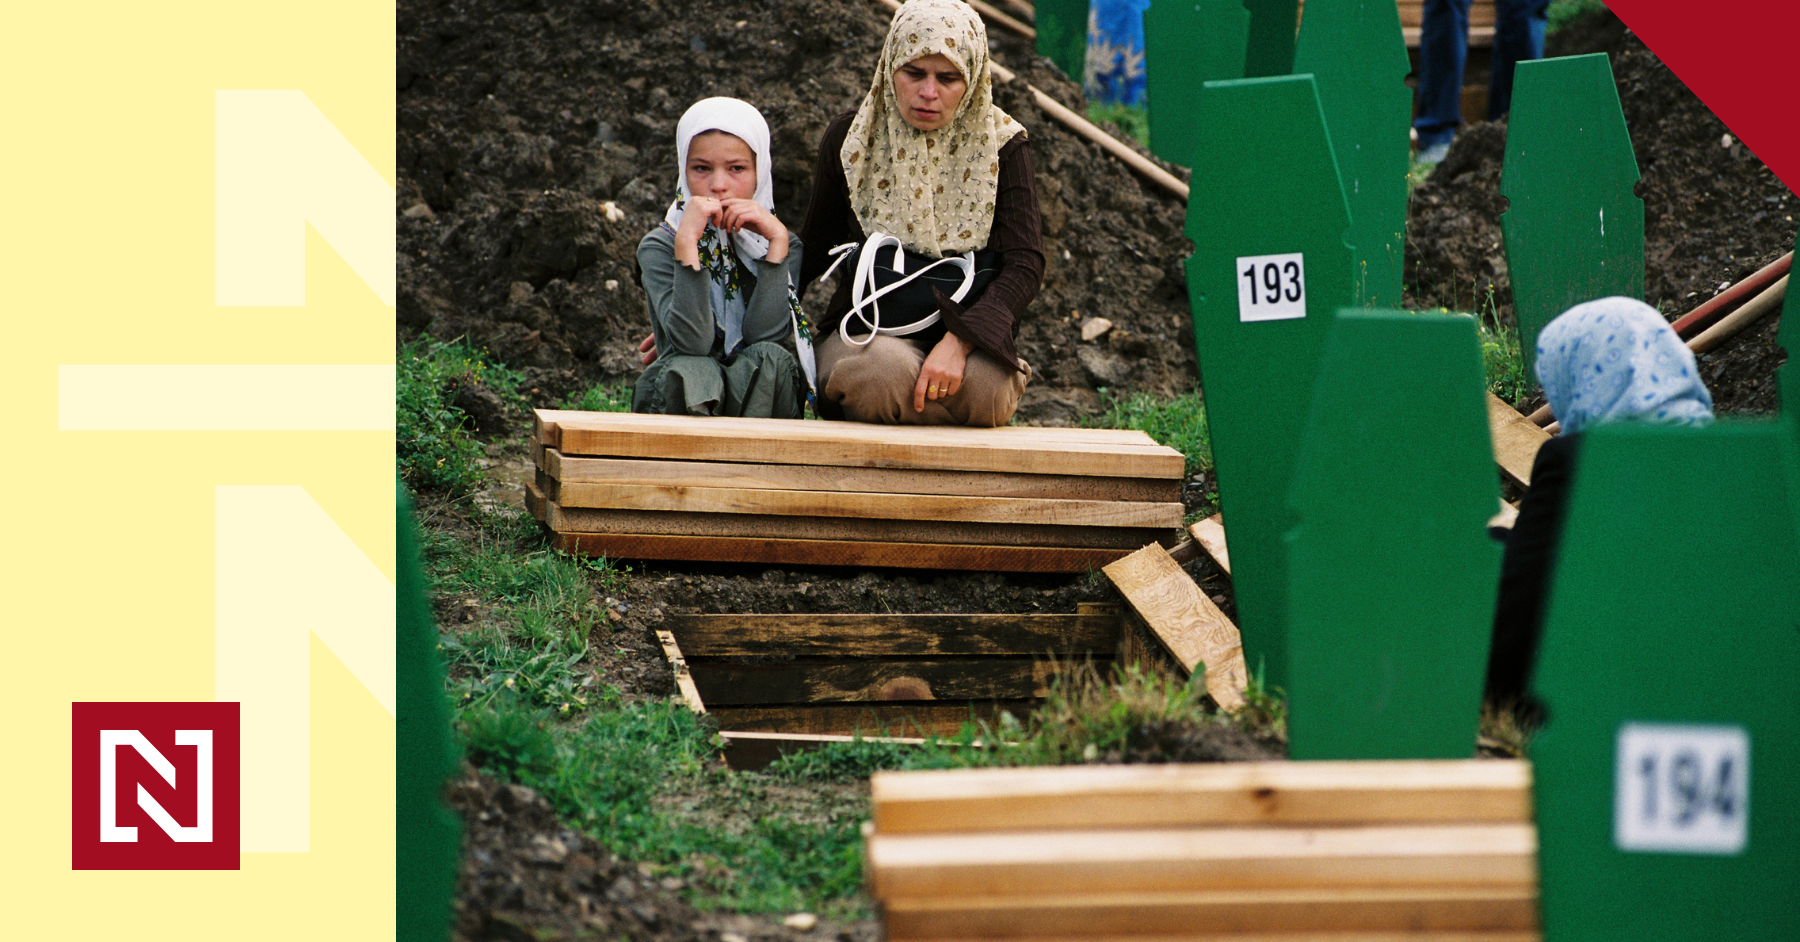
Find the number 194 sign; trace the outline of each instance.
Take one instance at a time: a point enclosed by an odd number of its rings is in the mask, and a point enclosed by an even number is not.
[[[1747,842],[1749,802],[1749,739],[1743,727],[1624,723],[1619,730],[1617,740],[1614,811],[1614,844],[1622,851],[1725,855],[1742,854]]]
[[[1237,258],[1236,266],[1240,322],[1249,322],[1304,318],[1306,314],[1304,266],[1302,252]]]

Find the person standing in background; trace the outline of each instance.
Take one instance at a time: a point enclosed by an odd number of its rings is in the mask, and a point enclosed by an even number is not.
[[[1470,0],[1424,0],[1419,53],[1419,113],[1415,121],[1419,163],[1440,163],[1461,121],[1461,91],[1467,48]],[[1509,112],[1514,70],[1517,62],[1542,58],[1549,0],[1495,0],[1496,25],[1492,55],[1487,120],[1496,120]]]
[[[1091,102],[1137,106],[1145,105],[1146,75],[1143,15],[1150,5],[1150,0],[1091,0],[1089,8],[1087,47],[1083,79],[1084,93]]]

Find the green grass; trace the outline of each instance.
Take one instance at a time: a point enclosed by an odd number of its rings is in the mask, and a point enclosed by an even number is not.
[[[1553,0],[1548,7],[1546,34],[1554,33],[1576,20],[1592,13],[1605,10],[1606,6],[1603,0]]]
[[[1097,125],[1107,122],[1113,122],[1124,132],[1136,140],[1145,147],[1149,148],[1150,136],[1147,107],[1121,104],[1104,104],[1090,102],[1087,107],[1087,119]]]
[[[1184,472],[1189,477],[1210,469],[1212,465],[1209,434],[1204,404],[1197,390],[1166,400],[1140,391],[1122,399],[1102,390],[1102,400],[1107,410],[1101,417],[1082,421],[1085,427],[1136,429],[1146,432],[1159,443],[1182,452],[1186,458]]]
[[[633,390],[630,385],[621,383],[616,385],[596,385],[578,396],[572,396],[565,407],[572,410],[602,412],[630,412]]]
[[[476,461],[482,451],[465,426],[466,415],[452,404],[459,390],[469,386],[487,386],[511,403],[523,407],[524,401],[518,394],[519,374],[493,362],[463,341],[445,343],[426,339],[403,343],[397,354],[396,401],[396,455],[399,476],[412,490],[464,495],[480,487],[482,480]]]
[[[1483,319],[1478,327],[1488,391],[1509,403],[1517,403],[1534,387],[1525,366],[1516,330],[1510,324],[1495,328]]]

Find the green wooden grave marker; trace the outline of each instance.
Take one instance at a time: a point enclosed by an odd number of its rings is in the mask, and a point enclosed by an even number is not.
[[[1190,168],[1203,130],[1195,119],[1203,82],[1243,78],[1250,15],[1240,0],[1155,0],[1144,15],[1150,148],[1160,158]]]
[[[396,939],[405,942],[441,942],[448,938],[459,849],[459,824],[441,800],[444,783],[456,771],[458,760],[451,739],[444,670],[436,650],[438,635],[431,618],[408,495],[402,487],[397,495],[396,786]]]
[[[1543,327],[1573,305],[1608,296],[1644,297],[1644,214],[1642,201],[1632,191],[1640,177],[1606,54],[1596,54],[1519,62],[1516,71],[1501,190],[1511,204],[1501,220],[1521,347],[1526,359],[1527,374],[1534,376],[1536,337]]]
[[[1289,757],[1295,759],[1467,759],[1474,755],[1501,554],[1484,525],[1497,507],[1498,491],[1484,396],[1484,374],[1475,321],[1467,316],[1340,310],[1325,352],[1294,477],[1291,503],[1299,522],[1286,536],[1289,553]]]
[[[1778,392],[1781,398],[1783,418],[1796,428],[1796,434],[1800,437],[1800,290],[1789,290],[1786,296],[1776,341],[1788,354],[1788,358],[1778,373]],[[1800,233],[1796,234],[1796,251],[1800,253]]]
[[[1631,939],[1726,940],[1791,938],[1800,919],[1800,601],[1800,532],[1795,515],[1792,435],[1787,423],[1757,420],[1698,429],[1628,426],[1594,429],[1583,443],[1549,602],[1535,688],[1548,704],[1548,724],[1532,743],[1546,942]],[[1671,481],[1693,482],[1665,501]],[[1680,566],[1668,567],[1677,543]]]
[[[1070,78],[1078,84],[1083,83],[1089,16],[1089,0],[1037,0],[1035,7],[1036,53],[1052,60]]]
[[[1294,57],[1296,28],[1300,17],[1299,0],[1243,0],[1243,5],[1251,14],[1244,73],[1244,77],[1270,77],[1290,74]]]
[[[1196,118],[1208,133],[1195,159],[1185,230],[1197,249],[1186,263],[1189,297],[1224,516],[1230,536],[1234,586],[1248,666],[1275,685],[1286,685],[1286,551],[1281,537],[1290,527],[1287,494],[1332,313],[1354,302],[1352,250],[1342,238],[1350,220],[1312,76],[1284,76],[1206,83]]]
[[[1401,305],[1409,156],[1409,133],[1414,93],[1404,83],[1411,70],[1396,4],[1390,0],[1309,0],[1297,39],[1293,72],[1314,74],[1353,223],[1346,239],[1357,248],[1358,306],[1397,308]]]

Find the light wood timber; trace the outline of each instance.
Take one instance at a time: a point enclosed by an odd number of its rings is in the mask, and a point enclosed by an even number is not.
[[[1191,538],[1204,549],[1223,573],[1229,577],[1231,571],[1225,534],[1220,513],[1196,522],[1188,528]]]
[[[1196,668],[1203,669],[1207,691],[1224,711],[1242,709],[1248,678],[1238,629],[1161,548],[1152,544],[1102,569],[1135,613],[1190,675]]]
[[[671,632],[658,630],[656,635],[664,653],[665,659],[673,671],[677,689],[690,710],[698,714],[705,714],[707,710],[677,641]]]
[[[784,756],[816,749],[829,744],[850,743],[859,741],[899,745],[915,745],[925,743],[925,739],[917,737],[862,737],[847,735],[829,735],[736,731],[721,731],[718,735],[725,742],[724,757],[729,768],[735,771],[759,771]]]
[[[648,484],[685,487],[719,487],[776,490],[953,495],[967,497],[1043,498],[1112,501],[1179,502],[1181,485],[1178,480],[1117,478],[1051,474],[1018,474],[927,470],[632,459],[614,459],[568,456],[550,448],[542,465],[549,475],[565,483]]]
[[[560,482],[557,501],[563,508],[580,508],[917,520],[1088,526],[1178,528],[1182,517],[1181,503],[1163,503],[1033,499],[903,494],[872,494],[677,486],[576,483]]]
[[[1173,539],[1178,531],[1156,528],[1070,527],[1050,525],[893,520],[745,514],[719,514],[672,511],[608,510],[563,507],[551,499],[545,508],[548,525],[558,533],[634,533],[679,536],[889,542],[1081,547],[1131,551],[1149,542]]]
[[[1083,572],[1098,568],[1126,554],[1119,549],[1013,546],[903,542],[882,543],[834,540],[723,538],[621,533],[557,533],[552,540],[553,548],[566,553],[607,558],[759,563],[769,565],[810,565],[940,569],[994,572]]]
[[[680,640],[689,658],[911,655],[1007,655],[1022,657],[1089,653],[1110,654],[1121,634],[1120,617],[1116,614],[1039,615],[1035,614],[936,614],[667,615],[662,625]]]
[[[1526,932],[1538,928],[1537,893],[1529,887],[1494,888],[1318,889],[1197,891],[1182,893],[1097,894],[1020,897],[887,900],[884,906],[887,940],[942,939],[1019,939],[1046,936],[1106,937],[1192,932],[1199,926],[1209,936],[1244,934],[1434,931]]]
[[[1519,485],[1528,487],[1530,483],[1530,471],[1538,449],[1551,437],[1550,433],[1537,426],[1490,392],[1487,396],[1490,424],[1496,461],[1505,475]]]
[[[687,667],[705,702],[712,707],[874,701],[978,700],[1043,698],[1056,668],[1055,662],[1043,659],[986,657],[940,660],[871,660],[827,661],[807,660],[749,663],[697,661]]]
[[[967,0],[970,7],[978,12],[984,19],[988,19],[1024,37],[1036,40],[1036,31],[1033,27],[1018,20],[982,0]]]
[[[873,818],[882,834],[975,832],[1042,829],[1269,825],[1294,826],[1485,823],[1528,823],[1532,820],[1531,767],[1522,760],[1443,760],[1433,761],[1291,762],[963,770],[948,772],[878,772],[871,781]]]
[[[1535,887],[1536,829],[1526,824],[1303,829],[1251,828],[1049,831],[960,835],[887,835],[877,831],[867,846],[870,894],[877,899],[1029,896],[1251,889],[1414,887]]]
[[[979,721],[993,724],[1003,709],[1022,721],[1037,704],[1035,699],[962,703],[923,702],[845,703],[708,708],[721,728],[739,731],[848,735],[852,734],[954,737],[965,723]]]
[[[1185,460],[1178,451],[1157,444],[1144,433],[1126,430],[885,426],[859,423],[715,417],[655,416],[626,413],[561,413],[555,418],[556,446],[563,455],[732,461],[758,463],[1088,475],[1111,477],[1180,479]]]
[[[549,502],[539,487],[533,484],[527,484],[524,488],[524,506],[531,515],[541,523],[546,523],[549,517]]]

